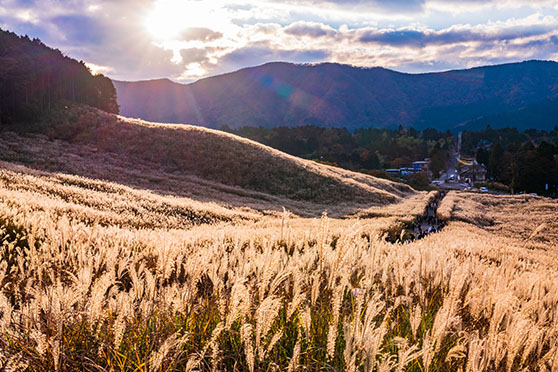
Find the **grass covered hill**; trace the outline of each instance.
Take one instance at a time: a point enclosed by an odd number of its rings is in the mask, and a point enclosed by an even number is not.
[[[26,204],[28,213],[40,211],[89,225],[96,224],[103,226],[116,226],[132,229],[187,229],[198,225],[228,222],[256,220],[261,217],[258,213],[222,207],[215,203],[202,203],[190,199],[159,195],[147,190],[140,190],[109,182],[77,176],[36,170],[7,162],[0,162],[0,199],[7,201],[7,205],[17,205]]]
[[[280,197],[293,201],[321,204],[381,205],[399,201],[416,192],[406,185],[340,169],[297,158],[249,140],[227,133],[193,126],[160,124],[128,119],[83,106],[72,106],[55,111],[41,124],[24,130],[43,134],[52,139],[61,140],[73,145],[93,147],[97,152],[118,156],[128,161],[149,164],[148,168],[161,170],[168,175],[187,175],[226,186],[239,188],[238,192],[257,192],[273,197]],[[30,158],[29,164],[36,163],[32,154],[23,155],[16,145],[6,146],[16,152],[5,151],[4,158],[9,160]],[[81,174],[87,176],[87,168]]]
[[[440,371],[521,371],[554,372],[558,370],[558,226],[556,201],[533,196],[495,196],[452,192],[441,201],[449,224],[440,232],[412,242],[391,244],[384,234],[421,210],[434,194],[414,194],[391,207],[383,208],[359,219],[301,218],[284,213],[279,216],[199,202],[102,181],[54,172],[39,171],[9,162],[0,162],[0,370],[15,371],[252,371]],[[18,161],[30,163],[32,153],[42,151],[46,141],[69,148],[65,160],[80,169],[82,162],[73,144],[61,140],[25,137],[30,148]],[[13,138],[0,141],[7,149],[17,143]],[[139,172],[135,177],[153,177],[150,173]],[[86,163],[91,169],[97,158]]]

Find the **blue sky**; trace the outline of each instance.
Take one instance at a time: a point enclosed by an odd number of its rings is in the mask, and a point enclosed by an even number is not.
[[[368,67],[381,66],[405,72],[427,72],[533,59],[558,60],[558,1],[554,0],[371,0],[367,1],[351,0],[334,1],[314,0],[293,1],[234,0],[0,0],[0,28],[39,38],[47,44],[74,58],[84,60],[92,69],[117,79],[138,80],[166,77],[179,82],[186,82],[272,61],[287,61],[301,63],[336,62]]]

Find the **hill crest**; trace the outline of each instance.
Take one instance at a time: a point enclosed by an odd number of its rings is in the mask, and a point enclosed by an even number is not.
[[[183,183],[201,189],[205,187],[224,190],[229,194],[240,194],[262,199],[275,200],[274,205],[297,205],[298,210],[305,210],[305,205],[322,211],[336,206],[349,205],[353,211],[365,206],[384,205],[400,201],[416,193],[413,189],[406,185],[317,163],[292,156],[253,141],[226,132],[189,125],[152,123],[110,114],[86,106],[72,106],[55,112],[34,130],[50,139],[65,141],[72,145],[88,147],[86,156],[90,156],[91,152],[116,156],[120,168],[131,166],[135,169],[160,172],[159,179],[179,177],[195,177]],[[77,165],[77,160],[71,159],[75,166],[69,173],[104,178],[86,165]],[[14,159],[37,157],[31,150],[20,149],[18,154],[12,155]],[[50,142],[43,141],[31,147],[45,148],[51,146]],[[93,162],[94,167],[101,167],[100,162]],[[14,146],[7,145],[7,152]]]

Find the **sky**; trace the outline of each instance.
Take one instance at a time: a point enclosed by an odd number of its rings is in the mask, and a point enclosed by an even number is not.
[[[315,0],[101,0],[0,0],[0,28],[35,38],[73,58],[85,61],[93,72],[102,73],[114,79],[131,81],[164,78],[183,83],[273,61],[301,63],[335,62],[366,67],[380,66],[409,73],[438,71],[535,59],[558,60],[558,0],[345,0],[337,1]]]

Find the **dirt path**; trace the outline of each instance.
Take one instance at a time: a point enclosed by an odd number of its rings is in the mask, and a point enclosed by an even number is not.
[[[437,195],[435,199],[428,204],[426,209],[424,215],[418,217],[410,223],[404,226],[397,238],[389,237],[385,239],[393,243],[398,242],[406,242],[421,239],[430,234],[440,231],[447,223],[447,221],[438,218],[437,214],[437,210],[442,200],[446,195],[447,193],[442,191]]]

